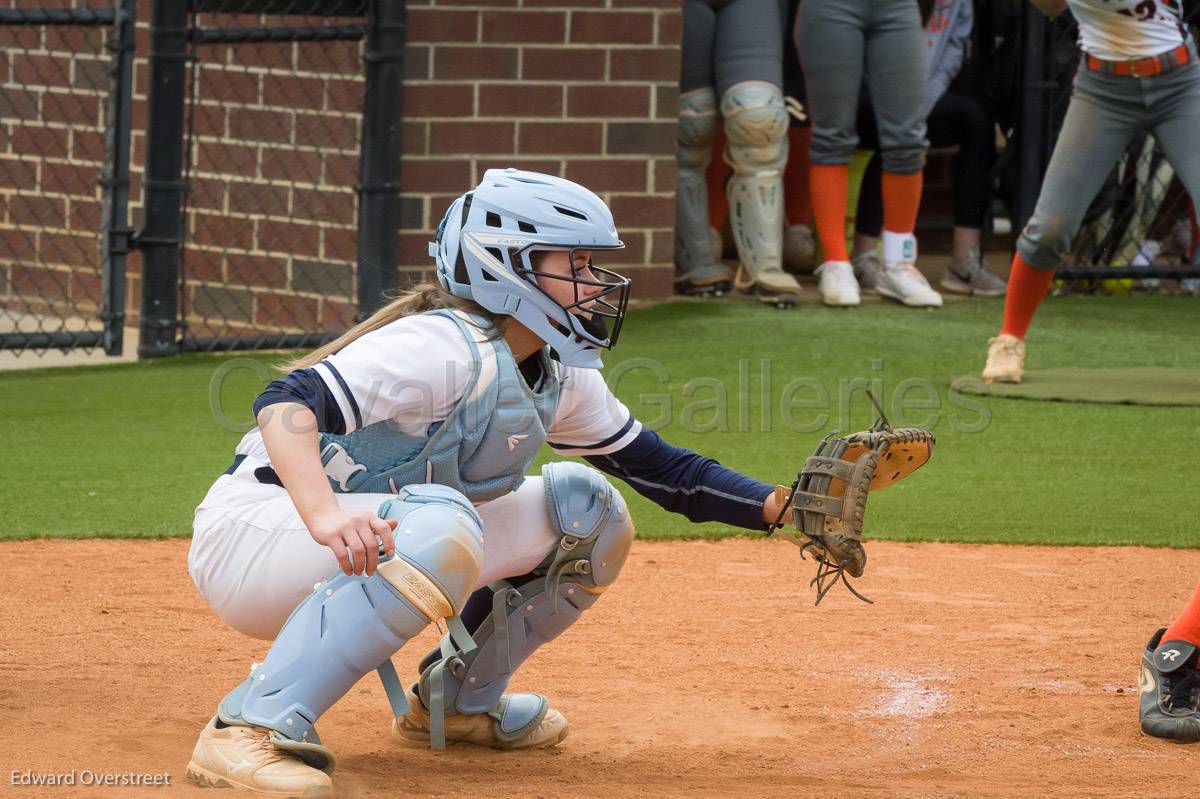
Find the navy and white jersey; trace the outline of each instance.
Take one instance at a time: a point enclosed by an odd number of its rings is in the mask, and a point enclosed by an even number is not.
[[[360,338],[310,369],[298,370],[271,384],[255,402],[255,413],[277,402],[299,402],[314,410],[321,432],[344,434],[385,421],[407,435],[422,438],[451,416],[469,386],[473,360],[469,344],[451,319],[437,314],[405,317]],[[674,446],[640,424],[610,390],[598,370],[550,363],[559,382],[559,395],[552,423],[546,429],[546,441],[557,454],[582,457],[595,467],[621,479],[652,501],[693,521],[716,521],[750,529],[761,529],[763,502],[773,487],[743,475],[695,452]],[[256,427],[240,442],[237,453],[269,463],[260,430]],[[530,390],[539,392],[541,359],[529,358],[520,367]]]
[[[1079,26],[1080,47],[1088,54],[1104,60],[1129,60],[1158,55],[1174,49],[1185,41],[1186,30],[1182,20],[1180,0],[1067,0],[1069,7]]]
[[[314,410],[320,431],[344,434],[384,421],[414,438],[427,435],[431,427],[447,419],[462,398],[473,368],[470,346],[452,320],[439,314],[407,316],[359,338],[310,369],[296,371],[271,385],[255,402],[255,412],[278,401],[301,402]],[[624,404],[613,395],[597,370],[553,364],[562,387],[554,419],[547,431],[550,446],[563,455],[601,455],[620,450],[639,435],[641,427]],[[236,451],[268,461],[260,430],[256,428],[246,435]],[[525,372],[533,390],[538,390],[539,375]]]

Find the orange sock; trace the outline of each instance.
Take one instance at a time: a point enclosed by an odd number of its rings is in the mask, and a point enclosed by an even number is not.
[[[1003,326],[1000,333],[1024,339],[1033,317],[1041,303],[1053,279],[1053,270],[1037,269],[1028,265],[1018,252],[1014,257],[1009,278],[1009,283],[1005,301]]]
[[[812,215],[809,178],[810,166],[809,156],[811,141],[811,128],[793,126],[788,128],[789,153],[783,179],[785,215],[788,224],[801,224],[812,227]]]
[[[909,234],[914,231],[923,188],[923,172],[905,175],[884,171],[882,175],[881,185],[884,216],[884,229],[894,233]]]
[[[709,216],[709,224],[718,231],[722,229],[728,215],[728,202],[726,192],[726,184],[733,171],[725,162],[723,157],[726,140],[723,131],[719,130],[714,140],[711,159],[706,173]]]
[[[848,165],[821,165],[815,164],[810,166],[810,182],[813,216],[825,261],[848,261],[845,232],[848,195]]]
[[[1162,639],[1163,641],[1174,640],[1185,640],[1200,647],[1200,586],[1198,586],[1194,595],[1181,614],[1167,630]]]

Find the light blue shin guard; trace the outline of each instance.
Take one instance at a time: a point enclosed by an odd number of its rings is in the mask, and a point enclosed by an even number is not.
[[[471,503],[458,492],[440,485],[413,485],[379,507],[380,517],[397,520],[395,557],[382,558],[373,577],[337,574],[316,586],[285,623],[263,663],[253,669],[250,677],[220,702],[219,717],[225,724],[259,726],[271,729],[274,744],[291,751],[316,768],[333,771],[333,754],[321,744],[314,725],[317,719],[369,671],[379,669],[395,713],[402,714],[408,710],[389,658],[406,642],[433,621],[448,618],[452,639],[466,652],[475,648],[457,616],[478,578],[483,556],[481,522]]]
[[[443,707],[461,713],[492,712],[499,704],[513,672],[538,648],[557,637],[582,615],[615,579],[627,556],[635,533],[622,497],[599,472],[576,463],[554,463],[542,468],[548,506],[563,539],[533,580],[518,586],[502,581],[490,586],[494,592],[492,612],[473,634],[478,648],[472,652],[461,652],[449,636],[422,660],[418,690],[423,704],[430,709],[432,724],[435,711]],[[501,725],[518,728],[544,710],[543,703],[525,701],[522,694],[505,705],[506,718]]]

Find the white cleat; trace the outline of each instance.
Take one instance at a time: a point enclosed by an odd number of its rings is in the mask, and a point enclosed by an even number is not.
[[[881,295],[911,307],[940,307],[943,303],[942,297],[937,291],[933,290],[924,276],[911,262],[902,262],[894,266],[885,266],[880,275],[878,290]]]
[[[1020,383],[1022,379],[1026,349],[1024,341],[1012,335],[1001,334],[989,340],[987,361],[981,377],[985,383]]]
[[[846,307],[859,305],[861,300],[859,285],[854,275],[853,267],[846,261],[826,261],[817,268],[815,274],[819,275],[819,281],[818,288],[824,304],[828,306]]]

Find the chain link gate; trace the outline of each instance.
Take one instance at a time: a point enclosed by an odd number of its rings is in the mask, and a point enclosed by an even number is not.
[[[76,1],[61,9],[15,3],[0,9],[0,34],[4,45],[0,60],[0,349],[44,351],[50,348],[102,348],[108,355],[121,353],[125,305],[125,265],[130,233],[126,218],[129,192],[129,147],[134,35],[134,0],[92,5]]]
[[[400,92],[404,33],[402,3],[384,0],[156,0],[153,11],[145,224],[137,240],[145,261],[140,356],[153,358],[177,352],[312,347],[331,339],[380,305],[383,290],[395,285],[396,235],[399,225]]]
[[[1197,259],[1197,232],[1193,203],[1151,134],[1135,136],[1090,206],[1067,263],[1055,275],[1075,288],[1129,290],[1131,279],[1139,289],[1200,293],[1200,263]],[[1048,21],[1028,2],[1025,8],[1023,59],[1024,83],[1019,149],[1021,161],[1017,218],[1022,226],[1031,214],[1043,176],[1067,110],[1073,78],[1080,61],[1077,27],[1069,12]],[[1200,19],[1200,3],[1183,3],[1184,17],[1195,40]]]

